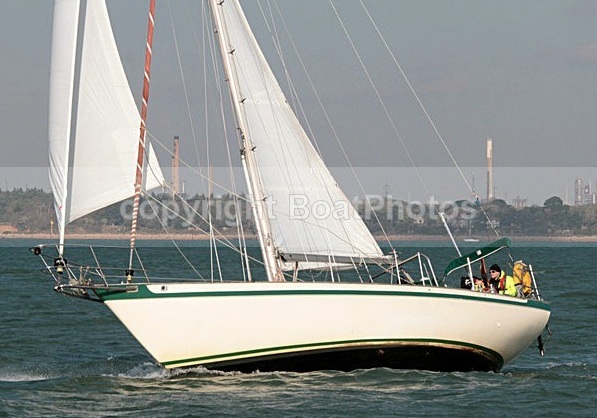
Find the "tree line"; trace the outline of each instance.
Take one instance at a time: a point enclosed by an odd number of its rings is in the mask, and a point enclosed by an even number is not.
[[[597,205],[575,206],[565,205],[560,197],[554,196],[546,200],[542,206],[532,206],[517,208],[499,199],[481,205],[465,200],[457,201],[446,217],[455,236],[468,236],[482,238],[494,228],[502,235],[517,236],[578,236],[597,235]],[[219,229],[234,229],[237,223],[242,221],[245,231],[252,231],[253,225],[250,207],[245,198],[235,199],[232,195],[212,196],[198,195],[173,198],[169,195],[157,194],[142,200],[144,215],[139,220],[140,232],[159,233],[165,228],[174,232],[206,231],[210,220]],[[369,205],[359,202],[355,207],[373,234],[404,235],[441,235],[446,232],[434,205],[421,205],[414,211],[408,202],[391,199]],[[49,233],[52,227],[57,233],[56,219],[51,193],[35,188],[24,190],[20,189],[0,190],[0,225],[2,233]],[[69,231],[77,233],[126,233],[130,227],[129,213],[130,205],[121,202],[78,219],[69,226]],[[180,211],[180,216],[170,213],[170,208]],[[193,219],[189,221],[184,219],[189,216]]]

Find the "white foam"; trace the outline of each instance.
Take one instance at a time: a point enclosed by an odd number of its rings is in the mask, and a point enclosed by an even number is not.
[[[0,381],[5,382],[28,382],[43,381],[51,379],[52,377],[47,375],[31,373],[15,371],[16,372],[6,372],[0,373]]]

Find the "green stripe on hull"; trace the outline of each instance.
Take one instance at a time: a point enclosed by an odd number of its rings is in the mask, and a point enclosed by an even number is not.
[[[198,365],[203,365],[208,366],[211,364],[233,359],[236,360],[253,360],[256,358],[271,355],[289,355],[297,353],[318,350],[327,350],[331,351],[344,349],[391,346],[444,346],[454,348],[460,348],[464,350],[470,350],[484,354],[488,357],[496,359],[499,364],[499,369],[503,364],[503,358],[499,353],[485,347],[473,344],[462,342],[446,340],[426,339],[375,339],[371,340],[353,340],[329,342],[305,344],[265,348],[200,357],[191,358],[168,361],[161,363],[166,367],[171,368],[179,366],[183,366],[188,367]]]
[[[441,294],[429,292],[412,292],[390,291],[370,290],[314,289],[265,290],[245,291],[219,291],[197,292],[163,293],[154,293],[148,290],[147,285],[135,285],[135,291],[127,291],[123,289],[95,289],[96,294],[103,301],[134,299],[204,297],[240,297],[263,296],[321,295],[331,296],[340,295],[385,296],[420,297],[473,300],[491,303],[498,303],[530,307],[550,311],[550,306],[544,302],[530,299],[525,300],[525,303],[520,303],[521,299],[515,299],[509,296],[497,298],[488,298],[477,296],[472,292],[468,294]]]

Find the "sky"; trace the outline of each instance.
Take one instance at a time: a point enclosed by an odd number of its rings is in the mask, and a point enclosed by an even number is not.
[[[318,0],[279,0],[271,3],[261,0],[262,11],[276,15],[280,12],[344,148],[363,185],[363,191],[348,177],[349,167],[297,62],[280,20],[275,20],[286,62],[320,151],[348,195],[389,193],[396,198],[426,200],[431,196],[449,201],[468,197],[467,181],[484,198],[486,189],[485,142],[491,136],[494,147],[494,184],[496,196],[509,200],[518,196],[538,205],[554,194],[571,202],[575,177],[596,183],[597,163],[597,1],[581,0],[475,0],[363,0],[376,24],[461,169],[459,173],[356,0],[333,1],[374,84],[403,140],[398,139],[329,2]],[[49,190],[47,175],[47,109],[53,3],[49,0],[4,0],[0,23],[0,189],[37,186]],[[202,90],[201,35],[203,31],[199,0],[158,0],[148,127],[153,134],[169,145],[174,135],[180,135],[182,151],[192,161],[206,162],[203,144],[195,147],[184,94]],[[107,1],[124,68],[136,98],[141,94],[147,0]],[[243,1],[243,5],[267,57],[274,53],[257,1]],[[205,132],[201,99],[190,99],[196,138]],[[211,165],[226,166],[226,158],[214,147]],[[189,192],[201,191],[186,172]],[[181,55],[182,71],[178,65],[173,32]],[[283,76],[280,65],[273,64],[274,70]],[[171,157],[160,155],[166,167]]]

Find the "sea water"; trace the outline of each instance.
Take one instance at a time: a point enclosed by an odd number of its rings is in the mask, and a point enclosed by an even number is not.
[[[497,373],[442,373],[407,370],[376,369],[347,372],[325,371],[309,373],[224,373],[208,371],[202,368],[168,371],[157,365],[102,304],[68,298],[53,292],[51,280],[40,273],[39,260],[26,249],[38,243],[30,240],[0,239],[0,416],[74,416],[177,416],[482,416],[595,416],[597,401],[597,298],[596,243],[517,243],[513,249],[514,257],[533,261],[542,296],[552,304],[551,335],[546,344],[545,357],[541,357],[536,346],[531,346],[516,360]],[[455,254],[452,248],[434,243],[421,243],[424,252],[432,256],[437,269],[442,268]],[[209,250],[205,245],[188,243],[183,250],[189,257],[209,262]],[[149,258],[172,269],[172,257],[161,251]],[[238,257],[224,254],[223,264],[237,264]],[[420,248],[411,248],[401,247],[401,254],[406,255]],[[155,242],[148,247],[163,250]],[[475,321],[486,320],[480,315]]]

